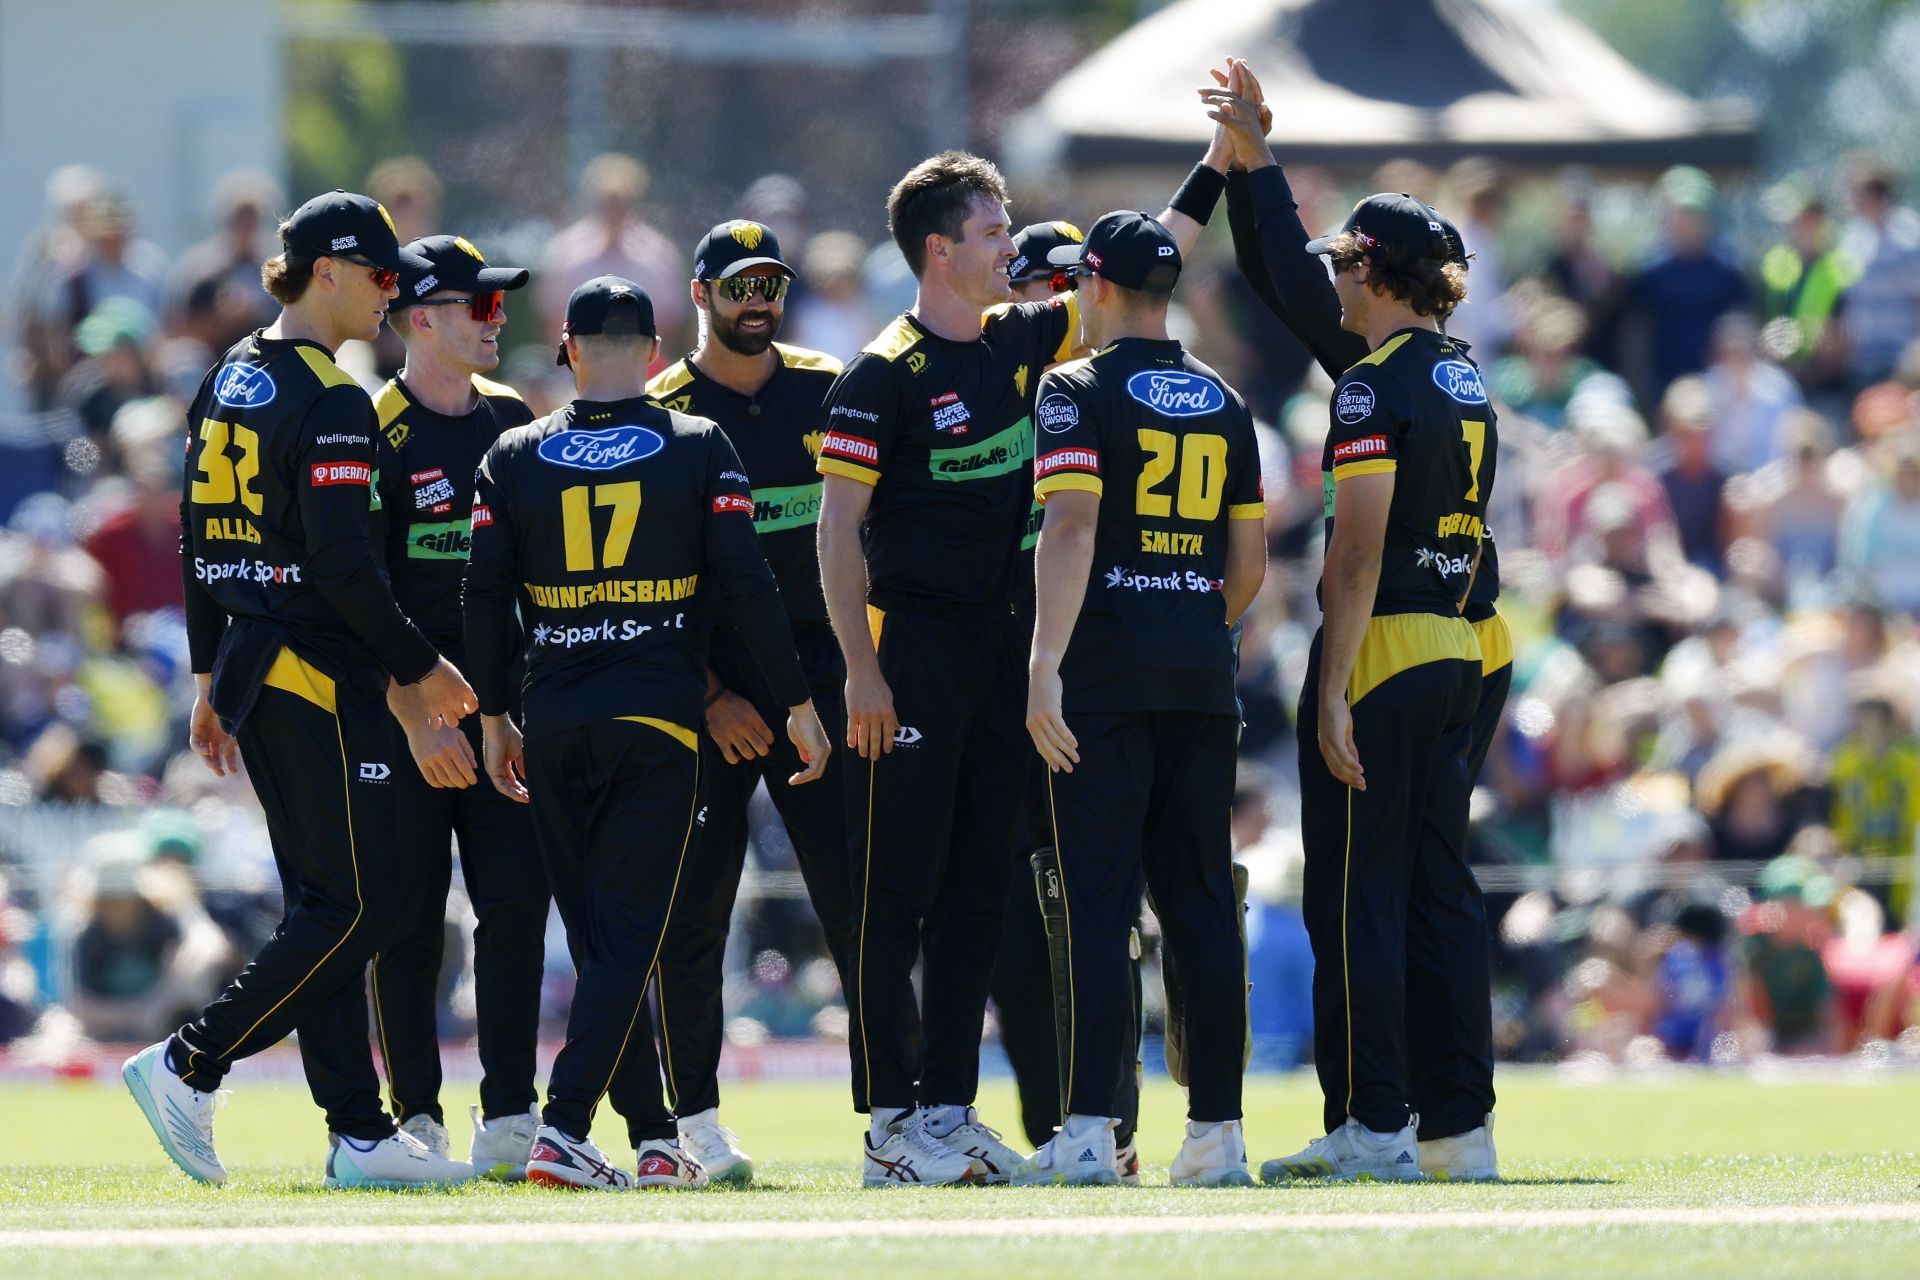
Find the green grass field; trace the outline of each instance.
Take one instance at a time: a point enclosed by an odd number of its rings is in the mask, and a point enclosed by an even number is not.
[[[840,1084],[740,1085],[727,1090],[723,1113],[760,1164],[752,1189],[600,1195],[481,1184],[441,1193],[326,1192],[319,1186],[325,1135],[318,1113],[299,1089],[246,1085],[243,1069],[217,1133],[233,1178],[219,1191],[194,1185],[168,1165],[128,1097],[93,1085],[0,1087],[6,1139],[0,1158],[0,1280],[139,1268],[138,1275],[305,1276],[567,1274],[610,1264],[784,1280],[905,1269],[916,1279],[981,1274],[1183,1275],[1499,1277],[1909,1277],[1920,1273],[1920,1078],[1778,1083],[1711,1075],[1582,1084],[1548,1072],[1503,1072],[1498,1137],[1506,1181],[1500,1184],[1264,1188],[1210,1191],[1166,1188],[1165,1167],[1178,1143],[1181,1095],[1163,1082],[1148,1093],[1141,1133],[1148,1188],[861,1190],[855,1156],[858,1128]],[[1253,1160],[1293,1150],[1313,1132],[1320,1102],[1310,1076],[1252,1080],[1246,1105]],[[981,1099],[987,1118],[1013,1121],[1011,1089],[999,1084]],[[465,1092],[447,1096],[457,1152],[465,1146]],[[605,1114],[599,1136],[611,1152],[619,1122]]]

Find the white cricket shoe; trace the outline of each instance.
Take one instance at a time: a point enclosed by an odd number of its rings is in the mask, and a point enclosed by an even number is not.
[[[1170,1184],[1176,1186],[1251,1186],[1254,1182],[1248,1171],[1243,1124],[1238,1120],[1217,1122],[1187,1122],[1185,1139],[1170,1168]]]
[[[122,1078],[168,1156],[181,1170],[198,1181],[215,1185],[223,1183],[228,1173],[214,1148],[213,1120],[217,1102],[225,1097],[225,1090],[210,1092],[194,1090],[166,1064],[167,1041],[161,1041],[128,1058],[123,1065]]]
[[[641,1188],[662,1187],[666,1188],[697,1189],[709,1186],[709,1177],[698,1160],[686,1150],[681,1138],[649,1139],[635,1149],[637,1176],[635,1186]]]
[[[1117,1185],[1120,1181],[1114,1132],[1119,1120],[1110,1117],[1070,1115],[1055,1135],[1028,1159],[1013,1168],[1009,1180],[1016,1186],[1044,1185]]]
[[[350,1139],[331,1132],[323,1186],[332,1189],[365,1188],[388,1189],[408,1189],[422,1186],[459,1184],[474,1179],[472,1166],[433,1153],[413,1135],[401,1131],[364,1149]]]
[[[1413,1181],[1421,1177],[1415,1117],[1408,1125],[1393,1135],[1376,1134],[1366,1128],[1350,1116],[1338,1129],[1311,1142],[1295,1155],[1265,1161],[1261,1167],[1261,1179],[1268,1183],[1314,1179],[1333,1181]]]
[[[470,1161],[477,1175],[490,1180],[513,1182],[525,1181],[530,1153],[541,1119],[537,1107],[524,1114],[496,1118],[490,1121],[483,1119],[480,1107],[474,1103],[469,1108],[474,1130]]]
[[[889,1127],[884,1142],[875,1147],[870,1134],[862,1137],[864,1160],[863,1184],[867,1187],[942,1185],[970,1182],[975,1178],[973,1158],[952,1149],[918,1123],[917,1113],[909,1113]]]
[[[399,1130],[412,1136],[436,1156],[450,1159],[451,1145],[450,1136],[445,1126],[424,1112],[409,1117],[398,1126]]]
[[[538,1129],[528,1157],[526,1178],[529,1183],[564,1189],[572,1188],[607,1191],[625,1191],[634,1188],[634,1176],[612,1163],[590,1139],[573,1139],[551,1125],[542,1124]]]
[[[1452,1137],[1419,1142],[1418,1151],[1421,1173],[1428,1178],[1444,1181],[1493,1181],[1499,1178],[1497,1157],[1492,1134],[1495,1115],[1486,1112],[1483,1126]]]
[[[738,1136],[718,1121],[717,1107],[678,1118],[678,1129],[681,1147],[705,1172],[708,1180],[745,1185],[751,1182],[753,1171],[752,1158],[740,1148]]]
[[[1137,1148],[1137,1136],[1116,1148],[1115,1161],[1121,1185],[1137,1187],[1141,1185],[1141,1166]]]
[[[1006,1184],[1013,1170],[1024,1163],[1027,1158],[1004,1143],[999,1132],[981,1122],[976,1108],[967,1106],[959,1122],[943,1133],[935,1122],[941,1108],[922,1108],[911,1123],[924,1127],[935,1139],[972,1162],[973,1181],[990,1185]]]

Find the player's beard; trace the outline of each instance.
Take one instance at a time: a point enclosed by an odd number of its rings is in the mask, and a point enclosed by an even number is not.
[[[757,356],[767,351],[777,337],[784,317],[769,309],[755,310],[744,310],[730,319],[724,317],[716,310],[709,313],[715,339],[730,350],[742,356]],[[768,322],[765,330],[755,334],[742,334],[738,329],[739,322],[750,319],[763,319]]]

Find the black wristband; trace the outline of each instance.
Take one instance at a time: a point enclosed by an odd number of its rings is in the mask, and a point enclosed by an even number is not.
[[[1226,176],[1204,164],[1197,164],[1168,203],[1170,208],[1192,218],[1203,226],[1207,224],[1226,186]]]
[[[728,692],[728,689],[723,685],[718,687],[704,699],[703,708],[709,708]]]

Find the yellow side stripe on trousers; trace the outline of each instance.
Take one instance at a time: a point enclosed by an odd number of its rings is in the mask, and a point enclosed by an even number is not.
[[[1514,654],[1511,631],[1505,618],[1496,611],[1492,616],[1472,624],[1481,650],[1483,676],[1489,676],[1512,663]]]
[[[293,988],[255,1021],[218,1057],[227,1061],[257,1028],[303,988],[312,977],[352,935],[364,916],[364,904],[357,862],[357,844],[354,838],[351,799],[352,778],[342,728],[336,711],[334,715],[341,762],[341,778],[347,814],[347,832],[356,903],[356,915],[338,941],[319,959]],[[301,667],[311,671],[311,667],[295,657]],[[291,650],[282,650],[282,660],[291,655]],[[277,659],[274,670],[280,669],[281,661]],[[327,688],[330,695],[333,687],[329,680]]]
[[[1355,1089],[1353,1044],[1354,1040],[1353,1013],[1351,994],[1348,931],[1350,873],[1351,863],[1352,809],[1353,789],[1350,785],[1347,789],[1346,831],[1342,884],[1341,935],[1343,995],[1346,1028],[1348,1089],[1344,1110],[1351,1115]]]
[[[1432,662],[1454,660],[1482,663],[1482,652],[1473,626],[1462,617],[1417,613],[1376,616],[1370,618],[1347,690],[1349,707],[1355,706],[1372,690],[1403,671]]]
[[[858,945],[858,961],[855,976],[855,991],[859,1012],[859,1024],[864,1072],[864,1087],[868,1109],[872,1109],[872,1083],[871,1057],[866,1024],[867,1003],[864,991],[864,975],[867,958],[866,934],[870,896],[874,779],[878,762],[869,761],[869,783],[867,795],[864,864],[861,886],[862,892]]]
[[[679,881],[683,873],[685,857],[698,809],[700,762],[696,749],[694,778],[686,828],[667,904],[656,941],[656,948],[646,969],[639,996],[609,1075],[588,1109],[589,1120],[615,1080],[631,1038],[634,1028],[646,1006],[646,990],[657,971],[658,959],[670,921]],[[661,727],[666,723],[643,717],[622,717],[618,718]]]
[[[1061,846],[1058,829],[1057,812],[1054,796],[1053,771],[1049,766],[1047,774],[1050,825],[1054,843],[1055,858],[1059,866],[1059,887],[1064,923],[1066,930],[1068,998],[1068,1026],[1069,1036],[1066,1079],[1069,1095],[1071,1094],[1077,1051],[1077,996],[1074,974],[1070,903],[1066,885],[1065,856]],[[1068,1110],[1069,1098],[1061,1098],[1061,1109],[1063,1116]]]

